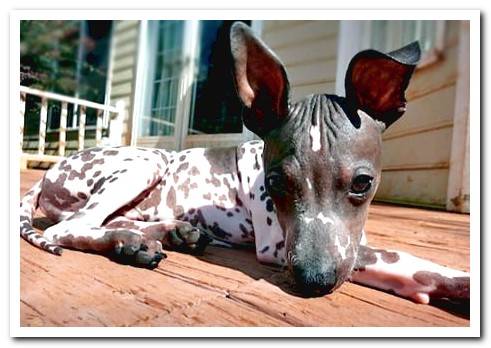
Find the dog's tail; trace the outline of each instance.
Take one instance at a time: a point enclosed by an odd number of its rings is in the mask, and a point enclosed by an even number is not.
[[[63,249],[57,245],[53,244],[36,231],[33,229],[32,224],[33,216],[38,206],[38,200],[41,190],[43,179],[42,179],[33,186],[31,190],[26,193],[22,199],[20,205],[20,236],[30,243],[53,254],[61,255]]]

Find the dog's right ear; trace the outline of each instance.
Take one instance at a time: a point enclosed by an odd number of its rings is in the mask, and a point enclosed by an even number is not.
[[[256,37],[248,26],[241,22],[237,22],[232,25],[230,35],[231,50],[234,63],[234,75],[238,94],[246,109],[243,115],[243,120],[246,127],[262,138],[273,129],[279,127],[288,116],[289,84],[284,66],[276,56],[260,39]]]

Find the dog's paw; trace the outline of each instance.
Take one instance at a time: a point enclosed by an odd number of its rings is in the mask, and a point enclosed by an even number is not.
[[[206,247],[212,240],[205,232],[187,223],[177,224],[176,228],[170,231],[168,236],[169,242],[173,250],[200,255]]]
[[[157,267],[161,260],[165,259],[167,257],[162,250],[161,242],[152,240],[148,241],[142,240],[135,240],[131,242],[120,242],[115,245],[113,253],[113,259],[120,263],[144,268],[153,269]]]

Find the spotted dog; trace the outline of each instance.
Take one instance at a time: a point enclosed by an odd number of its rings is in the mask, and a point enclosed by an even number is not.
[[[289,101],[289,85],[285,69],[274,53],[242,23],[232,25],[230,38],[237,92],[245,107],[243,119],[245,125],[262,139],[234,147],[214,149],[195,148],[179,152],[135,147],[93,148],[82,151],[58,163],[26,194],[21,203],[20,235],[31,243],[55,254],[61,254],[63,247],[106,253],[121,262],[154,269],[164,256],[164,248],[200,253],[211,240],[233,245],[254,243],[259,262],[283,265],[288,269],[299,290],[309,296],[320,296],[332,291],[348,280],[389,291],[425,304],[434,298],[469,299],[469,277],[467,273],[437,265],[402,252],[376,249],[368,247],[363,229],[369,206],[381,178],[381,133],[404,114],[406,108],[405,91],[420,55],[419,45],[414,43],[388,54],[372,50],[360,52],[350,62],[345,79],[346,97],[322,94],[309,96],[295,104]],[[41,235],[32,228],[32,216],[38,206],[47,217],[56,222]]]

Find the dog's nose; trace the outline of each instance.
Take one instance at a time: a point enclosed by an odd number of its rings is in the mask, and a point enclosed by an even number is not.
[[[325,295],[331,293],[334,289],[337,283],[337,279],[335,270],[329,271],[321,271],[315,270],[315,267],[305,267],[296,265],[292,267],[292,273],[298,290],[304,295],[310,297],[316,297]]]

